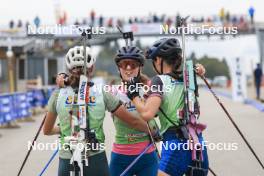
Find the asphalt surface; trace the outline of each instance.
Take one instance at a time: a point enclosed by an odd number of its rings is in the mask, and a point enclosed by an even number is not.
[[[205,90],[200,90],[201,118],[200,116],[201,122],[206,123],[208,127],[204,133],[205,140],[207,140],[210,163],[210,167],[216,172],[218,176],[263,176],[264,172],[241,138],[211,94]],[[21,128],[17,129],[0,129],[0,133],[3,137],[0,137],[0,176],[13,176],[17,175],[18,171],[27,152],[28,146],[33,139],[45,114],[42,113],[33,117],[36,122],[19,122]],[[229,99],[223,97],[219,97],[227,108],[233,118],[260,158],[264,163],[264,138],[263,133],[264,113],[254,109],[254,107],[240,103],[234,102]],[[56,146],[50,146],[50,150],[41,150],[46,143],[54,143],[58,140],[58,136],[44,136],[42,131],[37,141],[38,149],[32,151],[24,168],[20,176],[34,176],[39,174],[52,155],[55,150]],[[106,136],[106,147],[108,158],[110,153],[115,131],[112,120],[108,112],[104,124],[104,128]],[[57,176],[58,160],[58,154],[43,175],[52,176]],[[219,149],[215,149],[218,143]]]

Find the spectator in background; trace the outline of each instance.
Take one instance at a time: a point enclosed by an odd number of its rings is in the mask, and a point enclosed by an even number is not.
[[[30,24],[29,21],[26,21],[25,25],[26,29],[27,31]]]
[[[239,23],[239,24],[243,24],[245,21],[243,16],[240,16]]]
[[[37,15],[34,20],[34,23],[37,28],[40,26],[40,19]]]
[[[236,16],[234,15],[232,18],[232,24],[237,24],[238,20]]]
[[[205,19],[204,21],[204,17],[201,17],[201,23],[204,23]],[[211,22],[211,18],[209,16],[207,20],[209,22]]]
[[[101,28],[104,24],[104,18],[101,14],[99,18],[99,25]]]
[[[9,28],[12,29],[14,28],[14,21],[12,19],[9,23]]]
[[[122,23],[121,19],[117,19],[117,26],[121,27],[122,28],[123,27],[123,23]]]
[[[166,15],[164,13],[162,16],[161,14],[160,22],[163,23],[165,22]]]
[[[64,25],[64,21],[63,17],[59,17],[58,23],[62,25]]]
[[[254,71],[254,79],[256,90],[256,92],[257,100],[261,99],[260,98],[260,94],[261,82],[263,73],[261,67],[261,65],[259,64],[257,64],[257,67]]]
[[[224,8],[221,8],[219,15],[221,22],[224,22],[225,14]]]
[[[159,21],[158,17],[155,13],[153,16],[153,23],[158,23]]]
[[[23,27],[21,26],[23,25],[21,20],[19,18],[17,26],[19,28]]]
[[[93,9],[90,14],[91,22],[91,26],[94,26],[95,18],[95,11]]]
[[[139,21],[137,17],[135,17],[134,20],[135,23],[138,23]]]
[[[128,21],[129,24],[132,24],[133,22],[132,17],[130,17]]]
[[[254,16],[255,10],[253,6],[251,6],[248,11],[250,17],[251,23],[252,25],[254,22]]]
[[[59,24],[64,25],[67,23],[67,14],[65,10],[62,16],[60,15],[58,22]]]
[[[211,23],[212,21],[210,17],[208,17],[206,21],[207,23]],[[200,21],[203,22],[203,19]]]
[[[179,13],[177,13],[176,18],[176,27],[180,27],[181,25],[181,17]]]
[[[227,11],[225,17],[227,23],[231,22],[230,21],[230,15],[229,11]]]
[[[166,21],[166,23],[168,26],[169,28],[171,26],[172,22],[171,18],[168,18]]]
[[[74,24],[75,25],[77,26],[80,25],[79,21],[77,19]]]
[[[66,11],[64,11],[63,16],[63,24],[64,26],[67,22],[68,16]]]
[[[108,28],[109,27],[113,27],[113,18],[109,18],[108,22],[107,23]]]

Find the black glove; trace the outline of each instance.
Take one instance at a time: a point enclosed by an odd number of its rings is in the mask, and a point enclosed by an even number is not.
[[[66,86],[70,85],[69,84],[69,79],[68,81],[69,75],[67,73],[61,72],[57,74],[57,77],[61,75],[62,75],[64,80],[64,84],[63,87]],[[57,78],[56,77],[56,79],[57,79]],[[59,85],[59,87],[60,87],[60,86]]]
[[[140,81],[138,77],[132,77],[130,81],[126,82],[127,94],[128,98],[132,100],[136,97],[139,96],[140,85],[143,83],[140,83]]]

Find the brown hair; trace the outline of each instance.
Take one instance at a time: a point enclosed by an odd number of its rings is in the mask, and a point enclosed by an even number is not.
[[[148,83],[149,80],[150,82],[150,78],[146,75],[142,73],[141,73],[139,77],[141,83],[143,83],[145,85],[149,84]]]
[[[181,53],[177,52],[173,52],[172,54],[165,56],[160,56],[167,64],[173,67],[172,73],[173,73],[175,78],[178,78],[180,73],[179,70],[180,67],[182,63],[182,57]]]
[[[70,74],[68,79],[67,80],[66,82],[65,80],[65,84],[71,86],[73,88],[78,88],[79,86],[80,76],[75,75],[71,74]]]

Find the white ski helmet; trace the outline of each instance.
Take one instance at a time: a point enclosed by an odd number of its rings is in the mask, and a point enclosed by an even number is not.
[[[67,69],[70,70],[75,67],[82,66],[84,65],[84,60],[83,53],[84,51],[83,46],[76,46],[72,48],[67,52],[65,59]],[[86,52],[87,62],[86,67],[89,68],[93,65],[95,64],[96,58],[92,56],[91,49],[90,47],[86,47]]]

